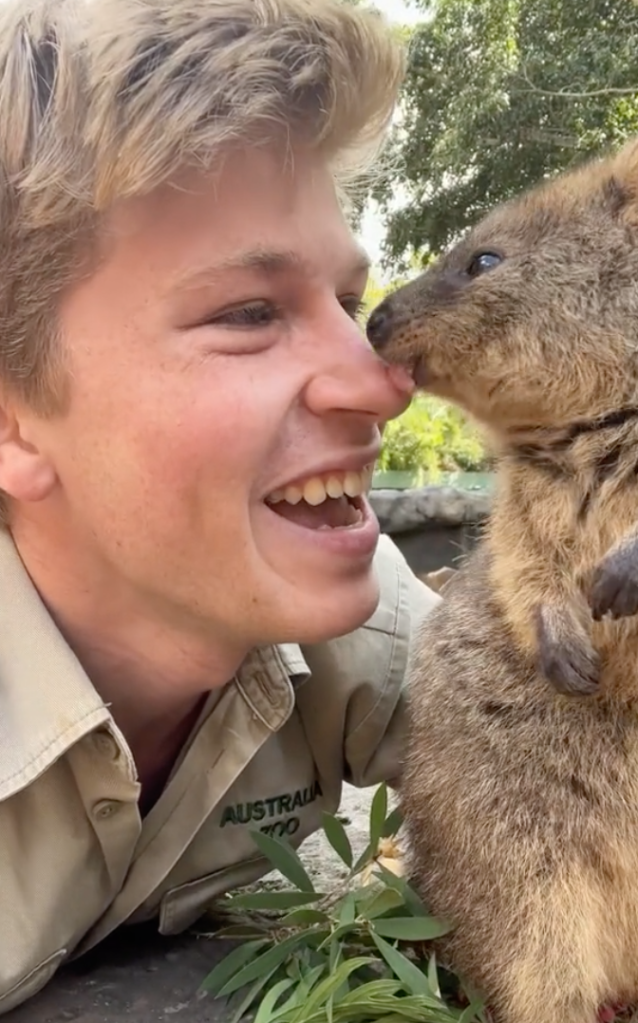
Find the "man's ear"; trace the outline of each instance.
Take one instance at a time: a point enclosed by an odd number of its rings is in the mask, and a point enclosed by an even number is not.
[[[32,428],[34,417],[33,413],[17,409],[0,398],[0,489],[16,501],[30,502],[42,500],[49,494],[55,485],[57,477],[54,468],[49,459],[40,449],[35,439],[37,432]]]

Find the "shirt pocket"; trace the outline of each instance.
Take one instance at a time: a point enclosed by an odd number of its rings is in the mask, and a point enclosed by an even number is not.
[[[40,992],[53,977],[59,967],[67,957],[67,949],[60,949],[45,959],[5,992],[0,991],[0,1015],[4,1015],[30,999]]]
[[[160,902],[158,929],[162,935],[174,935],[182,932],[191,926],[209,909],[213,908],[215,899],[232,889],[252,883],[262,877],[273,869],[271,864],[260,855],[234,865],[212,872],[201,877],[172,888],[165,893]]]

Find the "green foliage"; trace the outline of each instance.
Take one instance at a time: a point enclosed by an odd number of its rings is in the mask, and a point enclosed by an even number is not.
[[[386,425],[383,437],[383,447],[377,465],[380,470],[422,470],[434,479],[442,471],[481,471],[485,468],[486,456],[477,431],[467,422],[459,410],[435,398],[420,395],[414,398],[409,408],[399,417]]]
[[[260,850],[284,877],[301,886],[292,891],[262,891],[226,896],[217,908],[230,916],[231,923],[216,934],[216,938],[241,936],[247,939],[222,960],[203,982],[204,989],[229,1002],[234,1023],[251,1011],[256,1023],[473,1023],[485,1020],[481,1000],[465,993],[458,979],[440,967],[426,944],[447,931],[446,924],[431,917],[410,884],[380,863],[380,841],[392,839],[402,822],[396,809],[388,814],[387,788],[379,786],[371,805],[368,846],[354,864],[351,842],[342,823],[334,815],[324,814],[324,830],[328,840],[347,868],[347,879],[336,892],[316,893],[296,851],[285,840],[272,838],[265,844],[261,833],[253,832]],[[248,910],[251,916],[240,918],[236,913]],[[372,873],[374,884],[364,881]]]
[[[402,97],[401,115],[390,150],[391,172],[374,192],[384,208],[388,230],[385,253],[388,265],[405,266],[412,256],[439,252],[494,205],[539,180],[609,148],[613,148],[638,131],[638,5],[630,0],[415,0],[423,10],[423,20],[412,32],[409,50],[409,67]],[[396,195],[405,195],[405,203],[395,208]]]
[[[384,284],[379,281],[370,273],[362,301],[362,307],[360,315],[360,322],[363,329],[367,319],[376,306],[381,302],[386,295],[395,290],[408,280],[408,275],[400,276],[396,276],[389,282]]]

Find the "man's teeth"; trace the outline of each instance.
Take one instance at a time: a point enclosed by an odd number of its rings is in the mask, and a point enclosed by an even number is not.
[[[274,504],[284,501],[292,505],[298,504],[302,499],[308,504],[314,506],[320,505],[328,498],[339,498],[345,495],[351,498],[356,497],[368,492],[371,482],[373,466],[367,466],[360,472],[348,472],[341,474],[331,474],[325,477],[313,477],[298,485],[290,485],[280,490],[276,490],[267,497],[268,504]]]
[[[346,511],[346,518],[342,528],[347,528],[351,526],[356,525],[363,521],[363,512],[359,509],[350,504],[348,504]],[[318,531],[325,530],[331,530],[335,528],[327,524],[323,524],[318,527]]]

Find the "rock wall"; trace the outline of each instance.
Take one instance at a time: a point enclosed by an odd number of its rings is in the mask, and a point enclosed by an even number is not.
[[[480,536],[481,529],[489,514],[491,495],[483,490],[469,491],[446,486],[429,486],[407,490],[373,490],[370,499],[384,533],[390,534],[404,554],[413,570],[418,573],[433,571],[445,565],[452,565],[472,549]]]
[[[488,516],[490,507],[490,495],[482,491],[472,491],[457,489],[451,487],[431,485],[411,490],[372,490],[370,499],[384,532],[395,534],[433,526],[458,527],[482,521]]]

